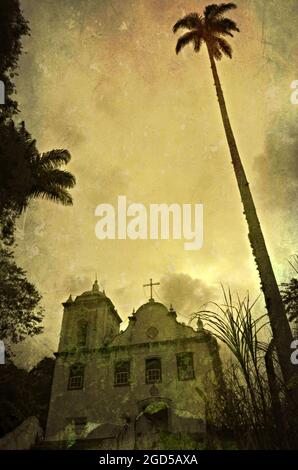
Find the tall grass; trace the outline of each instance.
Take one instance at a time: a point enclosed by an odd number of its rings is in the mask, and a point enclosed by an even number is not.
[[[203,321],[206,330],[211,332],[229,351],[231,358],[225,362],[223,372],[224,382],[222,386],[215,391],[213,397],[205,397],[207,413],[207,418],[211,435],[219,434],[223,437],[233,437],[239,448],[251,448],[262,449],[291,447],[293,440],[287,425],[287,417],[282,408],[283,394],[283,387],[274,352],[274,344],[260,340],[265,334],[264,328],[269,324],[267,315],[257,313],[257,301],[251,302],[249,296],[241,300],[238,295],[233,296],[230,290],[223,289],[223,304],[211,302],[193,315]]]

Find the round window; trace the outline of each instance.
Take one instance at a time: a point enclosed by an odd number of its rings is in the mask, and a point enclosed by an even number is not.
[[[147,337],[151,339],[154,339],[158,334],[158,329],[154,327],[150,327],[149,329],[148,327],[147,333]]]

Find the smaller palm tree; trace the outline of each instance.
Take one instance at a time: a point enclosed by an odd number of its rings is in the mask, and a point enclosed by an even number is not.
[[[27,199],[28,201],[33,198],[44,198],[65,205],[72,205],[73,201],[68,189],[74,188],[75,182],[75,177],[67,171],[59,169],[61,166],[69,163],[71,156],[67,150],[62,149],[60,150],[54,150],[41,154],[37,154],[31,163],[32,177],[32,185]]]
[[[68,190],[74,187],[75,183],[75,177],[69,172],[61,169],[61,166],[68,164],[71,159],[70,153],[66,150],[53,150],[40,154],[36,147],[36,141],[32,139],[30,135],[26,130],[23,123],[17,128],[12,121],[9,124],[0,126],[0,164],[1,168],[0,183],[0,216],[5,209],[10,208],[20,214],[28,205],[33,198],[44,198],[65,205],[71,205],[73,201],[71,196]]]

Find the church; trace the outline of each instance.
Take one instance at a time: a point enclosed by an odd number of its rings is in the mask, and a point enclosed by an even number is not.
[[[206,434],[206,414],[204,397],[220,384],[221,368],[217,342],[210,332],[205,331],[201,320],[198,320],[196,329],[179,322],[175,310],[155,301],[152,296],[152,280],[150,280],[151,295],[149,301],[141,306],[129,316],[129,324],[124,331],[119,330],[122,320],[112,302],[100,288],[96,279],[91,290],[83,293],[74,299],[70,296],[65,303],[59,345],[55,363],[45,440],[46,445],[53,448],[105,449],[162,449],[161,436],[173,435],[178,436],[186,435],[198,440]]]

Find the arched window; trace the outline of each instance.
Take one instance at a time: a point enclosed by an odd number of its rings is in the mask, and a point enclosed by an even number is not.
[[[151,359],[146,359],[146,383],[148,384],[157,383],[162,381],[161,372],[161,363],[160,358],[149,358]]]
[[[85,320],[82,319],[78,321],[77,326],[77,345],[81,347],[86,345],[87,340],[88,326],[88,322]]]
[[[77,364],[74,364],[70,367],[68,385],[68,389],[71,390],[75,390],[82,389],[84,384],[84,365],[80,363],[75,363]]]

